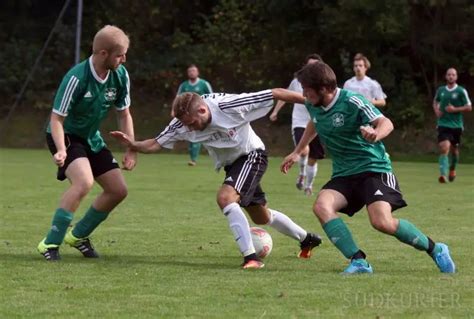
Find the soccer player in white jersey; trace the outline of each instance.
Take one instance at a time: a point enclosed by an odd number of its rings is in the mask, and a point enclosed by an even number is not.
[[[263,142],[252,129],[249,122],[265,116],[272,108],[274,99],[287,100],[296,93],[283,89],[274,89],[254,93],[234,94],[219,93],[200,96],[194,93],[184,93],[176,97],[172,106],[175,117],[157,137],[141,141],[135,141],[124,133],[117,131],[111,132],[111,135],[128,148],[143,153],[156,152],[163,148],[172,148],[176,141],[184,140],[202,143],[214,160],[216,169],[224,168],[225,174],[223,183],[217,194],[217,202],[227,220],[244,259],[243,268],[261,268],[265,265],[256,255],[250,232],[249,223],[241,207],[245,209],[255,224],[265,224],[298,241],[301,249],[298,256],[302,258],[309,258],[313,248],[321,244],[321,237],[306,231],[281,212],[269,208],[260,181],[267,167],[267,156]]]
[[[361,94],[371,102],[375,107],[381,108],[386,105],[386,95],[383,91],[381,85],[375,80],[371,78],[366,75],[371,66],[370,62],[367,57],[360,53],[357,53],[354,58],[353,63],[353,68],[355,76],[345,82],[343,88]]]
[[[309,144],[302,154],[299,161],[299,174],[296,183],[296,187],[300,190],[304,189],[304,193],[310,197],[312,195],[313,183],[318,171],[318,159],[323,159],[325,155],[324,149],[320,141],[319,136],[316,136]],[[295,103],[293,107],[292,118],[292,134],[295,147],[299,142],[306,127],[311,118],[304,104]],[[285,104],[285,101],[278,101],[270,117],[270,121],[276,121],[278,113]],[[304,92],[300,83],[295,77],[287,89],[300,93]],[[309,54],[305,60],[305,65],[319,61],[324,62],[319,54]]]

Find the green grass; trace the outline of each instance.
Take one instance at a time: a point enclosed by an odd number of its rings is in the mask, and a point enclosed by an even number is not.
[[[215,203],[215,193],[223,178],[222,173],[216,174],[208,157],[202,156],[199,165],[193,168],[186,166],[186,155],[141,155],[135,171],[125,173],[129,188],[129,196],[93,235],[94,244],[103,257],[97,260],[84,260],[73,248],[63,247],[61,251],[63,259],[60,263],[46,263],[36,251],[37,244],[46,233],[60,196],[68,184],[55,181],[55,168],[47,150],[22,150],[0,149],[1,216],[0,221],[0,318],[32,317],[37,318],[65,317],[70,318],[102,317],[107,318],[231,318],[244,317],[269,318],[466,318],[474,315],[473,236],[474,166],[460,164],[457,182],[443,185],[437,184],[437,164],[427,163],[395,162],[394,167],[409,206],[397,212],[395,216],[408,219],[433,238],[449,244],[458,268],[456,275],[442,275],[427,255],[373,230],[370,226],[365,210],[350,218],[344,217],[358,243],[367,253],[376,274],[351,277],[339,275],[348,262],[326,239],[309,262],[296,259],[298,243],[270,229],[274,243],[272,254],[266,259],[266,267],[258,271],[244,271],[239,268],[241,258],[225,219]],[[288,177],[277,172],[281,158],[272,158],[263,182],[271,207],[284,212],[305,228],[324,234],[311,209],[313,199],[306,198],[294,188],[295,168]],[[321,161],[316,184],[317,189],[330,177],[330,161]],[[100,189],[94,188],[78,211],[78,217],[82,215]]]

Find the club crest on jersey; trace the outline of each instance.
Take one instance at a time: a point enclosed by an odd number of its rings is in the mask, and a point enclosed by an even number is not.
[[[451,97],[452,99],[456,99],[458,97],[458,93],[456,92],[454,93],[453,93]]]
[[[237,133],[236,129],[235,128],[231,128],[233,129],[229,129],[227,132],[227,134],[230,138],[234,138]]]
[[[332,116],[333,124],[334,127],[340,127],[344,125],[344,115],[340,113],[337,113]]]
[[[106,100],[109,101],[114,101],[116,98],[116,88],[107,88],[105,91],[104,95]]]

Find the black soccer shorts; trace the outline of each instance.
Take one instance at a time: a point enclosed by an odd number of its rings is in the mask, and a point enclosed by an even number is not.
[[[257,205],[265,205],[266,201],[265,194],[260,185],[260,181],[268,165],[267,153],[263,150],[254,150],[248,154],[240,157],[231,164],[224,167],[226,174],[223,184],[232,186],[240,195],[240,206],[245,207]]]
[[[453,128],[443,127],[441,126],[437,128],[438,132],[438,143],[447,140],[454,146],[459,146],[461,142],[461,137],[463,130],[460,128]]]
[[[85,157],[89,160],[94,178],[95,178],[111,170],[120,167],[113,156],[110,150],[105,147],[101,149],[98,153],[94,153],[85,139],[72,134],[65,134],[65,140],[67,156],[63,167],[58,167],[57,175],[57,179],[61,181],[66,179],[65,173],[67,168],[75,159]],[[48,147],[53,156],[57,151],[54,141],[51,135],[48,132],[46,136]]]
[[[313,159],[321,159],[325,158],[325,152],[319,138],[318,134],[309,144],[309,157]],[[301,139],[303,135],[305,128],[299,127],[295,127],[292,132],[294,145],[297,146]]]
[[[324,189],[331,189],[341,193],[346,199],[349,204],[340,211],[352,217],[356,213],[363,207],[377,201],[383,201],[387,202],[391,205],[392,211],[407,206],[407,204],[404,200],[395,175],[390,173],[362,172],[362,173],[349,176],[337,177],[332,179],[321,188]]]

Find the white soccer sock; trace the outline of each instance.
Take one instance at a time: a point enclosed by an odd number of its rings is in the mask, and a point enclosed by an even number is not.
[[[271,215],[270,220],[267,224],[281,233],[293,238],[300,242],[304,240],[307,236],[307,232],[302,228],[291,220],[288,216],[278,211],[272,209],[268,209]]]
[[[318,164],[316,163],[315,162],[314,166],[307,165],[306,171],[307,173],[305,184],[305,188],[309,188],[313,186],[313,182],[315,177],[316,177],[318,170]]]
[[[256,252],[251,238],[250,227],[247,219],[245,215],[240,207],[237,203],[232,203],[223,208],[223,212],[227,219],[235,239],[243,256],[247,256]]]
[[[308,158],[308,156],[300,156],[299,162],[300,168],[300,170],[299,175],[304,176],[306,176],[306,170]]]

